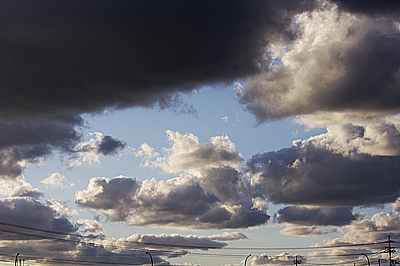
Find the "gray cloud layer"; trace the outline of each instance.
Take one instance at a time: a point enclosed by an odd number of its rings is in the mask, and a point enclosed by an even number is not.
[[[340,226],[347,225],[356,220],[360,216],[357,214],[353,214],[351,207],[329,207],[311,208],[299,206],[287,206],[282,209],[278,210],[275,220],[279,223],[285,223],[299,225],[312,226],[316,225],[321,226]]]
[[[367,14],[374,15],[391,14],[395,15],[400,13],[400,3],[395,0],[373,1],[348,0],[333,0],[332,2],[338,4],[340,8],[351,12]]]
[[[400,162],[400,156],[372,156],[364,154],[359,155],[355,158],[343,156],[320,147],[316,147],[312,143],[301,146],[294,146],[274,152],[270,152],[254,156],[247,164],[255,176],[253,184],[265,192],[269,200],[275,203],[300,204],[319,206],[352,206],[382,204],[395,201],[400,194],[400,184],[399,180]]]
[[[327,133],[321,134],[302,141],[298,140],[294,141],[292,147],[253,156],[247,163],[252,186],[261,191],[271,202],[298,205],[307,205],[331,207],[351,207],[355,206],[384,204],[396,201],[400,194],[399,171],[399,115],[392,115],[376,119],[368,119],[350,124],[327,126]],[[310,209],[301,209],[307,213]],[[349,222],[349,218],[342,221]]]

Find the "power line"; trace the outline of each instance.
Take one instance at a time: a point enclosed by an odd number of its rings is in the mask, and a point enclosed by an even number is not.
[[[280,247],[272,248],[264,247],[266,248],[254,247],[221,247],[209,246],[187,245],[176,244],[158,243],[149,242],[127,241],[123,242],[136,244],[140,245],[153,246],[158,246],[173,247],[199,249],[213,249],[236,250],[301,250],[324,249],[350,247],[376,245],[388,242],[361,243],[357,244],[351,244],[333,245],[327,246],[305,247]],[[100,245],[93,242],[88,242],[80,240],[65,239],[42,235],[33,234],[27,233],[17,232],[9,230],[0,229],[2,231],[16,234],[21,235],[44,238],[60,241],[87,244]],[[77,237],[84,238],[83,236],[47,230],[43,230],[35,228],[24,226],[18,226],[7,224],[7,226],[15,227],[30,230],[51,233],[59,234]],[[102,245],[100,246],[105,246],[114,247],[111,245]]]
[[[377,245],[382,244],[387,242],[375,242],[373,243],[369,243],[349,244],[336,245],[324,246],[304,247],[274,247],[276,248],[270,247],[263,248],[255,247],[226,247],[222,249],[232,249],[241,250],[239,249],[248,250],[302,250],[321,249],[327,249],[336,248],[351,247],[364,246],[373,245]]]
[[[179,248],[208,249],[235,250],[289,250],[303,250],[322,249],[343,248],[348,247],[367,246],[376,245],[384,243],[388,243],[388,241],[370,243],[348,244],[324,246],[308,247],[282,247],[270,248],[250,247],[230,248],[212,247],[188,245],[158,243],[131,241],[123,241],[125,242],[139,245],[154,246],[158,246]],[[120,249],[122,247],[119,246],[99,244],[94,242],[87,242],[82,240],[84,237],[80,235],[41,229],[25,226],[9,224],[10,223],[0,222],[0,225],[38,232],[76,237],[76,239],[60,238],[52,236],[34,233],[24,232],[20,232],[8,229],[0,229],[0,231],[6,232],[8,233],[44,239],[48,239],[56,241],[71,242],[77,244],[85,244],[89,245],[116,248]],[[47,264],[50,261],[59,262],[63,262],[73,264],[89,265],[94,264],[126,265],[127,264],[113,262],[79,261],[63,259],[57,259],[54,258],[45,260]],[[241,257],[244,255],[232,254],[226,254],[212,253],[207,254],[201,253],[189,252],[181,255],[191,254],[192,255],[208,256],[227,257]],[[320,257],[329,257],[350,256],[361,255],[359,254],[339,254],[337,255],[331,255],[311,256],[315,258]],[[155,250],[161,255],[165,252],[174,252],[170,250]],[[140,251],[140,249],[128,249],[131,250],[135,250]],[[303,264],[309,264],[307,261]],[[117,255],[119,254],[115,253],[113,254]]]
[[[2,222],[0,222],[0,225],[8,226],[13,227],[15,227],[23,229],[38,231],[55,234],[66,235],[74,236],[78,237],[82,237],[81,235],[77,234],[71,234],[71,233],[55,231],[42,229],[25,226],[14,224]]]
[[[200,249],[224,249],[247,250],[300,250],[323,249],[348,247],[376,245],[387,243],[389,242],[387,241],[378,242],[370,243],[348,244],[336,245],[322,246],[306,247],[268,247],[222,247],[208,246],[186,245],[177,244],[155,243],[149,242],[129,241],[125,240],[124,242],[137,244],[140,245],[148,245],[161,246],[176,247]],[[80,238],[84,238],[85,237],[79,234],[75,234],[50,230],[35,228],[27,226],[13,224],[4,222],[0,222],[0,225],[8,226],[13,227],[30,230],[43,232],[48,233],[64,235],[72,236]],[[0,215],[1,216],[13,217],[15,216]],[[391,240],[391,244],[396,241]],[[23,219],[22,217],[18,217],[14,217]],[[41,220],[40,218],[35,220]],[[46,219],[42,221],[47,221]],[[14,233],[18,234],[17,232]]]
[[[71,264],[88,265],[100,264],[115,265],[143,265],[143,263],[130,263],[132,262],[122,263],[115,262],[99,261],[81,260],[62,259],[52,258],[51,259],[47,259],[39,260],[37,261],[42,261],[46,263],[47,264],[53,262],[57,263],[62,262],[67,262]]]

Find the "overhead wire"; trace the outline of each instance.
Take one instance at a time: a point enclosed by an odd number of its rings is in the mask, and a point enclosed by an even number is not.
[[[148,242],[130,241],[126,241],[123,242],[139,245],[146,245],[147,249],[126,249],[132,251],[142,251],[149,250],[155,254],[160,253],[161,256],[167,252],[173,252],[173,250],[150,250],[151,246],[158,246],[188,249],[206,249],[233,250],[263,250],[267,251],[282,250],[302,250],[325,249],[368,246],[377,245],[386,243],[386,241],[369,243],[349,244],[323,246],[303,247],[218,247],[187,245],[178,244],[156,243]],[[105,247],[122,249],[121,248],[113,245],[100,244],[93,242],[84,241],[84,236],[77,234],[48,230],[26,226],[12,224],[4,222],[0,222],[2,226],[15,228],[50,234],[55,234],[75,237],[79,239],[75,239],[61,238],[48,235],[17,231],[8,229],[0,228],[0,231],[13,234],[42,239],[48,239],[56,241],[71,242],[71,243],[92,245]],[[52,258],[53,261],[64,262],[72,264],[77,263],[84,265],[100,264],[119,265],[128,265],[128,264],[119,263],[88,261],[78,261]],[[205,253],[187,251],[189,252],[181,255],[190,254],[196,256],[236,257],[242,257],[245,255],[237,254]],[[335,255],[323,254],[325,255],[313,256],[310,257],[317,258],[335,257],[346,256],[350,256],[361,255],[359,254],[341,254]],[[338,263],[333,264],[324,264],[327,265],[337,265]],[[370,254],[378,254],[378,252],[373,253],[367,253]],[[129,263],[129,265],[135,265],[136,264]],[[312,263],[307,262],[308,264],[312,265]],[[46,263],[50,261],[47,259]]]
[[[363,246],[374,245],[383,244],[386,242],[382,241],[384,242],[361,243],[357,244],[350,244],[334,245],[324,246],[304,247],[268,247],[264,248],[252,247],[226,247],[223,249],[236,249],[259,250],[289,250],[287,249],[294,250],[301,250],[320,249],[340,248],[347,247],[352,247]]]
[[[373,245],[384,244],[384,241],[380,242],[367,243],[335,245],[325,246],[301,247],[226,247],[206,246],[190,245],[178,244],[158,243],[148,242],[130,241],[126,240],[123,242],[136,244],[141,245],[159,246],[174,247],[184,248],[203,249],[213,249],[236,250],[302,250],[323,249],[340,248],[347,247],[368,246]],[[46,235],[41,235],[30,233],[16,232],[16,231],[1,229],[0,227],[0,231],[22,235],[28,236],[45,238],[54,240],[59,241],[79,243],[86,244],[97,244],[93,242],[88,242],[80,240],[67,239],[63,238],[59,238]],[[24,226],[16,225],[0,222],[0,225],[4,225],[14,227],[35,231],[58,234],[77,237],[83,239],[84,237],[80,235],[41,229]]]
[[[206,246],[188,245],[159,243],[147,242],[131,241],[125,240],[124,242],[137,244],[140,245],[147,245],[175,247],[182,247],[204,249],[221,249],[244,250],[296,250],[324,249],[350,247],[365,246],[383,244],[387,241],[364,243],[352,244],[330,245],[321,246],[299,247],[226,247]],[[0,222],[0,225],[15,227],[23,229],[43,232],[47,233],[65,235],[72,236],[80,238],[84,238],[83,235],[64,232],[49,230],[20,225],[3,222]],[[1,215],[2,216],[12,217],[13,216]],[[22,218],[21,216],[16,218]],[[39,218],[35,220],[40,220]]]

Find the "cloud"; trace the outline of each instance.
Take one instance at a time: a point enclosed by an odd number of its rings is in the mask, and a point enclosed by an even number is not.
[[[37,240],[46,239],[55,235],[48,234],[44,231],[39,231],[41,230],[54,231],[60,233],[68,234],[76,232],[77,228],[65,218],[59,215],[59,213],[53,208],[35,199],[23,198],[6,198],[0,200],[0,229],[3,233],[1,238],[4,240],[30,239]],[[29,228],[33,228],[37,231],[32,232]]]
[[[97,221],[86,219],[79,219],[76,223],[84,227],[83,231],[86,232],[96,233],[99,232],[103,232],[104,230],[101,223]]]
[[[124,220],[129,213],[130,206],[133,202],[133,197],[139,188],[140,184],[138,180],[129,178],[123,176],[119,176],[111,180],[104,178],[92,178],[89,183],[87,190],[76,192],[76,200],[78,204],[95,209],[113,210],[116,213],[110,215],[116,220]]]
[[[142,249],[152,248],[154,262],[161,265],[169,265],[168,261],[164,260],[160,256],[171,258],[186,255],[188,249],[201,249],[205,250],[224,247],[228,244],[201,236],[190,235],[185,237],[176,234],[172,235],[144,235],[136,234],[126,238],[113,239],[101,238],[95,238],[91,235],[83,236],[76,234],[78,227],[70,222],[66,217],[59,216],[53,208],[36,200],[20,198],[1,199],[0,205],[1,213],[0,221],[1,239],[2,244],[0,248],[1,254],[12,254],[16,248],[21,255],[20,257],[26,259],[31,263],[53,263],[57,262],[68,263],[78,262],[117,263],[130,263],[141,264],[148,263],[149,257]],[[98,222],[81,219],[76,224],[85,226],[84,232],[102,232],[102,226]]]
[[[387,245],[388,235],[392,239],[396,239],[399,237],[400,217],[398,213],[394,212],[390,213],[384,212],[378,212],[368,219],[363,219],[341,228],[342,235],[336,238],[326,240],[324,244],[316,244],[315,247],[348,246],[345,248],[340,248],[329,249],[322,251],[316,251],[308,253],[308,257],[319,256],[328,256],[334,258],[343,259],[343,256],[346,256],[364,253],[367,254],[377,254],[373,257],[383,260],[388,258],[387,253],[380,252]]]
[[[118,0],[114,1],[63,1],[56,4],[49,0],[34,3],[24,0],[1,4],[3,21],[1,25],[3,32],[1,39],[3,50],[2,57],[5,65],[1,88],[0,118],[5,119],[28,116],[53,116],[59,114],[76,114],[99,111],[109,108],[123,108],[131,106],[150,106],[157,105],[162,108],[173,103],[174,99],[170,94],[179,91],[189,91],[200,85],[218,82],[227,82],[259,72],[267,59],[265,47],[271,39],[281,36],[288,38],[292,37],[290,15],[314,7],[314,1],[244,1],[240,0],[200,1],[177,1],[159,2]],[[18,20],[21,15],[25,20]]]
[[[399,2],[395,0],[381,1],[371,1],[367,2],[355,0],[334,0],[331,2],[337,3],[341,9],[347,10],[351,12],[358,13],[368,14],[373,15],[394,15],[399,14],[400,10],[400,6]]]
[[[164,181],[146,180],[141,183],[133,179],[121,176],[111,180],[104,178],[91,178],[88,189],[76,192],[76,202],[81,206],[98,210],[113,220],[125,222],[132,225],[155,225],[169,227],[196,228],[244,228],[264,224],[269,217],[264,210],[253,209],[251,199],[243,199],[239,202],[231,201],[222,202],[217,196],[204,190],[196,179],[192,177],[177,177]]]
[[[369,143],[368,137],[364,139],[363,128],[349,127],[347,132],[350,138],[345,137],[341,139],[341,135],[324,134],[302,141],[294,141],[292,147],[253,156],[247,163],[249,169],[252,186],[262,191],[268,199],[274,203],[294,204],[333,207],[348,207],[364,205],[374,205],[393,202],[399,197],[400,185],[398,181],[399,166],[399,156],[376,156],[360,152],[362,145],[351,147],[351,143]],[[375,147],[379,147],[379,142],[367,148],[372,151]],[[384,131],[380,139],[390,139]],[[346,138],[350,142],[345,144]],[[342,149],[343,143],[346,149]],[[387,186],[387,182],[392,185]]]
[[[146,146],[141,146],[142,150],[141,154],[145,155],[149,161],[145,163],[153,167],[158,167],[162,169],[167,173],[172,173],[187,172],[193,174],[201,174],[205,171],[216,168],[229,167],[238,168],[243,160],[241,154],[235,150],[235,144],[230,140],[228,136],[219,136],[211,137],[206,144],[200,143],[198,137],[190,133],[184,134],[167,130],[166,133],[169,140],[172,144],[170,148],[163,148],[164,155],[163,157],[159,154],[155,154]],[[144,148],[146,148],[146,153]]]
[[[16,197],[30,197],[35,199],[39,199],[45,195],[36,188],[33,188],[31,184],[30,184],[24,180],[22,180],[18,183],[14,180],[1,179],[0,182],[0,194],[5,196]]]
[[[8,198],[0,200],[0,221],[1,241],[0,254],[11,254],[17,249],[22,258],[26,258],[31,263],[54,263],[58,262],[67,263],[79,262],[116,263],[134,263],[141,264],[148,263],[149,257],[143,250],[150,248],[153,252],[153,258],[156,263],[162,265],[169,265],[168,261],[164,260],[160,256],[171,258],[186,255],[188,249],[201,249],[205,250],[225,247],[227,243],[218,241],[224,237],[211,238],[191,235],[187,236],[173,235],[145,235],[135,234],[127,238],[108,239],[103,236],[94,238],[91,234],[86,236],[77,234],[78,225],[85,226],[83,233],[94,233],[103,231],[101,224],[95,221],[80,219],[76,225],[70,222],[66,217],[60,216],[60,212],[54,208],[55,201],[43,203],[34,199],[22,198]],[[231,240],[240,238],[238,234],[233,233],[224,235],[226,239],[231,235]],[[59,204],[58,209],[66,209]]]
[[[284,235],[292,235],[302,237],[312,237],[319,236],[323,234],[322,230],[315,226],[288,226],[280,231],[281,234]]]
[[[217,136],[209,138],[206,143],[200,143],[197,137],[189,133],[183,135],[178,132],[173,132],[168,130],[167,135],[172,147],[163,149],[163,154],[156,153],[147,146],[141,146],[146,148],[147,153],[142,149],[138,152],[145,157],[145,161],[142,166],[158,167],[169,173],[186,173],[194,176],[200,181],[202,188],[213,193],[221,200],[238,199],[242,193],[246,193],[242,180],[241,167],[244,160],[241,154],[235,150],[235,144],[230,140],[228,136]]]
[[[135,247],[138,243],[139,245],[154,246],[156,247],[161,245],[168,249],[203,249],[205,250],[226,247],[227,243],[216,241],[207,237],[197,236],[195,235],[181,236],[177,234],[167,235],[168,234],[154,235],[149,235],[133,234],[126,239],[127,248],[129,248],[132,243]],[[123,239],[120,240],[123,241]]]
[[[102,154],[103,155],[117,155],[117,150],[123,149],[126,147],[126,143],[110,136],[104,136],[100,143],[98,147],[98,152]]]
[[[76,144],[81,138],[80,133],[74,128],[80,126],[84,123],[81,118],[77,116],[60,116],[50,120],[44,119],[32,119],[32,121],[26,122],[21,121],[15,122],[0,123],[0,129],[2,137],[0,141],[0,178],[20,181],[24,179],[23,172],[28,164],[41,164],[42,160],[49,156],[56,150],[69,153]]]
[[[225,232],[222,234],[217,234],[206,237],[209,239],[216,240],[221,240],[225,241],[232,240],[244,240],[248,239],[248,237],[242,233],[238,232]]]
[[[271,46],[272,52],[281,63],[270,66],[270,71],[248,79],[241,90],[238,90],[239,102],[243,104],[247,110],[253,114],[259,123],[267,121],[320,112],[354,112],[360,115],[366,116],[377,113],[386,114],[399,111],[400,94],[398,89],[400,85],[399,73],[400,65],[400,32],[397,26],[398,19],[379,16],[375,17],[356,15],[338,10],[336,5],[322,1],[320,8],[308,13],[303,13],[295,16],[295,22],[299,29],[299,37],[290,45],[278,46]]]
[[[3,254],[13,254],[16,248],[20,254],[19,258],[26,259],[26,263],[43,264],[63,264],[67,265],[80,263],[111,264],[115,263],[122,264],[144,264],[149,263],[149,256],[142,250],[125,250],[114,241],[114,245],[102,245],[98,239],[98,243],[90,242],[82,242],[76,239],[66,239],[62,241],[53,240],[29,241],[3,241],[0,250]],[[170,265],[170,263],[159,256],[155,249],[153,256],[153,261],[159,265]],[[9,256],[2,256],[5,260],[9,262]],[[166,256],[168,253],[164,251],[159,253]],[[170,252],[172,254],[176,253]]]
[[[290,253],[284,252],[283,252],[278,255],[274,256],[269,256],[266,254],[262,254],[259,256],[255,256],[250,259],[251,265],[262,265],[266,264],[271,265],[286,265],[290,263],[293,264],[293,262],[296,258],[304,263],[308,260],[304,257],[299,255],[294,255]]]
[[[325,234],[335,233],[339,230],[337,228],[333,228],[325,230],[321,230],[318,226],[337,226],[342,227],[362,219],[364,217],[358,213],[353,213],[352,207],[317,207],[295,206],[287,206],[279,210],[278,210],[274,217],[274,221],[280,224],[284,224],[286,227],[279,232],[283,235],[291,235],[303,237],[313,237]]]
[[[11,194],[8,196],[21,197],[30,197],[35,199],[39,199],[39,198],[44,196],[44,193],[40,192],[39,190],[35,188],[31,189],[30,187],[26,186],[18,186],[20,187],[15,187],[15,188]]]
[[[321,226],[340,226],[347,225],[354,221],[358,219],[359,215],[358,214],[354,214],[351,207],[316,207],[312,208],[300,206],[288,206],[278,210],[278,211],[275,217],[276,222],[280,223],[310,226],[316,225]]]
[[[400,224],[400,217],[398,213],[379,212],[374,214],[370,219],[364,219],[350,225],[344,227],[345,234],[338,238],[332,239],[324,244],[327,245],[340,245],[340,243],[354,244],[365,243],[373,243],[382,241],[386,241],[389,234],[393,238],[397,238],[400,236],[399,232]]]
[[[54,210],[55,210],[57,214],[61,215],[63,217],[69,217],[74,216],[79,214],[79,211],[75,209],[69,210],[69,208],[65,206],[64,205],[64,204],[56,200],[52,199],[53,200],[46,200],[46,205],[50,207]]]
[[[134,225],[155,225],[194,228],[243,228],[265,224],[269,217],[266,213],[266,204],[260,195],[250,189],[241,172],[243,157],[235,150],[235,146],[227,136],[218,136],[210,138],[207,143],[201,144],[197,137],[188,133],[183,135],[177,132],[167,131],[168,138],[171,142],[170,148],[164,148],[162,155],[145,143],[135,154],[145,156],[143,165],[162,168],[166,173],[179,173],[180,176],[163,181],[145,180],[141,183],[137,180],[121,176],[110,180],[106,178],[92,178],[87,189],[76,193],[76,201],[79,205],[99,210],[113,220],[125,222]]]
[[[111,155],[118,156],[118,152],[123,150],[128,147],[125,142],[117,139],[110,136],[103,136],[103,134],[99,132],[89,133],[88,136],[94,136],[87,141],[83,141],[75,146],[72,155],[68,158],[69,162],[68,165],[71,167],[81,166],[82,162],[86,162],[90,164],[96,163],[100,163],[100,156],[107,156]]]
[[[366,154],[374,156],[390,156],[394,157],[399,155],[400,147],[400,115],[389,116],[383,117],[374,121],[355,122],[351,124],[344,124],[332,125],[327,127],[327,133],[312,137],[308,141],[319,147],[324,147],[332,152],[346,156],[355,157],[359,154]]]
[[[0,24],[3,30],[0,42],[4,48],[0,56],[4,64],[3,78],[0,83],[0,129],[2,137],[0,141],[0,178],[22,180],[25,167],[29,164],[38,164],[56,150],[75,155],[71,157],[70,167],[77,166],[80,159],[89,162],[98,162],[98,155],[112,155],[126,147],[126,143],[110,136],[104,136],[96,147],[82,146],[89,149],[85,155],[80,151],[75,154],[73,148],[82,138],[76,127],[85,126],[81,114],[137,106],[165,108],[181,104],[178,93],[189,92],[202,85],[225,84],[246,76],[258,73],[268,65],[269,57],[265,47],[273,39],[280,38],[287,39],[294,38],[291,28],[291,15],[314,7],[313,0],[302,3],[295,1],[226,1],[171,1],[167,3],[119,0],[111,2],[102,0],[89,2],[63,1],[55,5],[53,1],[46,0],[33,3],[25,0],[18,0],[14,2],[0,4],[3,20]]]
[[[64,151],[68,151],[74,143],[80,139],[80,134],[73,128],[76,126],[83,126],[83,119],[78,116],[68,116],[64,115],[48,119],[35,118],[28,121],[24,121],[6,122],[0,123],[0,130],[2,137],[0,140],[0,148],[5,148],[15,146],[24,146],[28,145],[30,146],[45,145],[60,148]]]
[[[75,184],[73,183],[67,183],[67,180],[65,176],[59,173],[51,173],[53,174],[49,174],[49,177],[42,180],[40,183],[44,184],[46,187],[47,188],[50,186],[61,188],[61,189],[68,188],[75,186]]]

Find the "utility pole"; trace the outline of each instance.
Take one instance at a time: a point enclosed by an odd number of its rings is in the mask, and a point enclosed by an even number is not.
[[[297,266],[299,264],[301,264],[301,260],[298,260],[298,256],[297,255],[294,261],[294,264]]]
[[[391,241],[390,236],[388,236],[388,241],[383,242],[385,243],[389,243],[387,244],[389,245],[384,247],[384,251],[385,253],[389,253],[389,266],[393,266],[395,264],[392,261],[392,253],[395,253],[396,252],[394,248],[396,248],[391,246],[391,242],[392,243],[396,242],[392,240]]]

